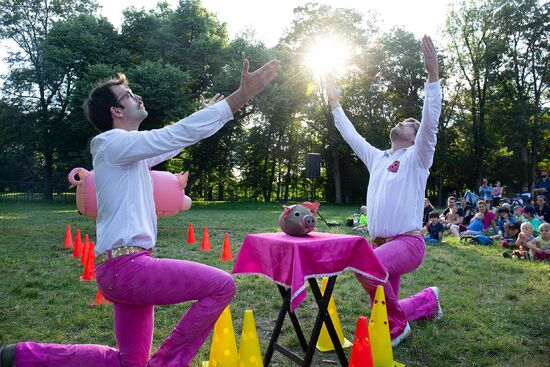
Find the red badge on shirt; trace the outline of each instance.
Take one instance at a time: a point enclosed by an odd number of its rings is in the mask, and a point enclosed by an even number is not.
[[[398,160],[397,160],[390,164],[387,169],[391,172],[394,173],[396,173],[398,171],[400,163]]]

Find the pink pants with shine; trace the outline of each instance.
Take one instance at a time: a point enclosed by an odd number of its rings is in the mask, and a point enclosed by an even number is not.
[[[425,254],[425,243],[422,235],[401,235],[375,249],[375,253],[388,272],[389,276],[388,282],[384,283],[356,274],[363,287],[369,294],[372,305],[375,295],[376,287],[380,285],[384,286],[385,295],[391,338],[393,339],[403,332],[407,322],[422,319],[433,319],[437,314],[439,305],[434,293],[429,287],[403,300],[399,300],[400,276],[413,271],[421,265]]]
[[[155,259],[146,251],[106,260],[96,268],[96,274],[98,286],[105,297],[113,302],[114,312],[114,327],[118,350],[106,346],[94,345],[69,345],[23,342],[16,345],[15,367],[46,367],[53,366],[76,367],[161,367],[188,366],[212,329],[218,317],[235,294],[236,286],[231,276],[222,270],[194,262],[169,259]],[[196,301],[184,315],[154,355],[150,359],[154,325],[154,305],[165,305],[179,303],[192,300]]]

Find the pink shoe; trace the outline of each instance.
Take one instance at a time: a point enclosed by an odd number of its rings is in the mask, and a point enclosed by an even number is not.
[[[407,321],[407,323],[404,330],[401,333],[391,340],[391,345],[392,347],[396,347],[400,342],[410,334],[411,330],[409,323]]]

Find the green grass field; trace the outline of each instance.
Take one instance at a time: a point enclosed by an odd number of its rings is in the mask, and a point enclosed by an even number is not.
[[[426,287],[439,286],[444,316],[442,320],[411,323],[412,333],[394,351],[394,359],[410,366],[550,366],[550,263],[506,259],[501,256],[502,249],[496,245],[485,247],[461,244],[455,239],[446,238],[442,244],[428,247],[425,260],[419,270],[402,278],[401,298],[406,297]],[[63,247],[65,228],[68,224],[95,239],[95,226],[90,218],[80,216],[72,206],[39,204],[0,204],[0,344],[27,340],[58,343],[94,343],[115,346],[112,324],[112,306],[89,307],[96,294],[96,283],[78,281],[82,269]],[[160,219],[156,256],[193,260],[231,271],[234,262],[221,262],[220,257],[225,231],[229,232],[234,256],[238,253],[246,233],[278,231],[277,220],[281,210],[280,204],[241,203],[198,203],[188,212],[180,213],[174,217]],[[242,276],[235,279],[239,289],[230,307],[238,343],[245,308],[253,309],[262,351],[266,348],[280,303],[280,297],[274,284],[260,277]],[[357,317],[370,314],[368,297],[350,271],[339,277],[333,294],[345,337],[352,340]],[[190,304],[156,307],[156,325],[153,351],[157,348]],[[193,223],[198,242],[202,237],[203,226],[209,227],[212,252],[199,252],[200,245],[185,245],[189,221]],[[343,222],[358,206],[321,205],[320,211],[325,219]],[[307,336],[313,323],[316,308],[309,292],[308,299],[296,310]],[[298,352],[300,348],[287,317],[279,342]],[[321,354],[316,352],[314,366],[338,365],[336,354]],[[210,339],[208,339],[192,364],[199,367],[201,361],[208,359]],[[350,228],[343,226],[329,228],[320,221],[317,230],[351,234]],[[293,365],[275,351],[272,366],[289,366]]]

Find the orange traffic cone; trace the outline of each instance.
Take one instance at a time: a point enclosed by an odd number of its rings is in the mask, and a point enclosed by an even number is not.
[[[97,291],[95,299],[96,300],[89,305],[91,306],[96,306],[102,304],[111,304],[111,302],[106,299],[98,288]]]
[[[368,319],[364,316],[360,316],[358,320],[352,349],[350,357],[349,367],[374,367],[371,345],[368,332]]]
[[[90,243],[88,234],[86,234],[84,238],[84,242],[83,249],[80,260],[80,264],[83,265],[85,265],[86,264],[87,258],[89,251]]]
[[[64,248],[73,248],[73,242],[70,224],[68,224],[66,228],[66,231],[64,241]]]
[[[76,258],[80,257],[82,253],[83,248],[81,247],[83,246],[79,229],[77,229],[75,233],[75,238],[73,248],[73,252],[71,256],[71,257]]]
[[[81,281],[91,281],[95,280],[95,263],[94,244],[92,241],[89,246],[89,249],[87,258],[83,272],[80,278]]]
[[[205,226],[202,240],[201,251],[209,251],[211,250],[211,246],[209,238],[208,227]]]
[[[233,257],[230,245],[229,235],[226,231],[225,235],[223,249],[221,259],[223,261],[232,261],[233,259]]]
[[[191,222],[189,222],[188,235],[187,240],[187,244],[195,244],[196,242],[194,231],[193,227]]]

